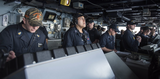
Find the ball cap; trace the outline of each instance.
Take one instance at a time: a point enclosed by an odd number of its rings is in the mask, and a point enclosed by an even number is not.
[[[92,20],[94,19],[89,19],[88,22],[89,23],[95,22]]]
[[[120,32],[117,25],[116,24],[112,24],[108,27],[114,29],[116,33],[117,32]]]
[[[130,21],[129,22],[128,20],[127,25],[133,25],[138,24],[132,20]]]
[[[25,17],[28,21],[31,26],[43,26],[42,22],[43,18],[42,12],[36,8],[32,8],[28,9],[25,13]]]
[[[143,26],[143,31],[148,30],[149,30],[151,29],[147,26],[145,26],[144,28]]]
[[[77,13],[73,16],[76,18],[83,16],[85,16],[81,13]]]

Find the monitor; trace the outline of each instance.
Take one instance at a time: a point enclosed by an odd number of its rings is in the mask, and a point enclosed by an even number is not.
[[[44,16],[44,20],[54,21],[54,20],[56,16],[56,14],[51,12],[46,11],[45,15]]]

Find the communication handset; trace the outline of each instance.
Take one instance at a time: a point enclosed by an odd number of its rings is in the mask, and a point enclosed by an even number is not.
[[[8,52],[7,52],[3,49],[1,49],[0,52],[0,69],[3,69],[7,58],[9,54]]]

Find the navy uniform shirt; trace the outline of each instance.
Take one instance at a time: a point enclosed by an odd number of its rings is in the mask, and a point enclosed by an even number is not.
[[[140,32],[136,34],[135,37],[137,36],[141,36],[142,32],[141,34]]]
[[[149,36],[149,42],[153,43],[154,38],[158,35],[156,33],[154,36],[152,35]]]
[[[48,35],[48,31],[47,31],[45,26],[41,27],[43,26],[40,26],[39,29],[43,31],[43,32],[46,36],[47,39],[49,39]]]
[[[91,42],[94,42],[97,38],[99,41],[100,35],[97,29],[93,28],[92,30],[86,30],[88,31]]]
[[[99,43],[102,48],[105,47],[109,49],[114,49],[115,46],[114,37],[113,35],[109,35],[108,31],[107,31],[102,35],[101,36],[99,42]]]
[[[140,45],[140,47],[147,45],[149,41],[149,37],[144,35],[145,34],[142,34],[140,35],[142,39]]]
[[[14,51],[16,55],[17,56],[18,56],[24,53],[30,53],[40,51],[49,49],[48,48],[46,42],[46,37],[43,32],[39,29],[35,32],[37,33],[33,33],[31,37],[31,39],[29,39],[29,34],[28,36],[27,30],[26,30],[23,28],[21,23],[18,24],[14,25],[12,25],[7,27],[1,32],[0,37],[0,50],[3,49],[7,51],[7,52],[12,51]]]
[[[151,40],[155,37],[152,36],[150,37],[146,35],[142,34],[140,35],[142,39],[140,45],[140,47],[147,45],[153,41]]]
[[[138,51],[138,47],[139,43],[136,39],[132,33],[128,28],[124,33],[123,38],[123,44],[125,49],[129,51],[136,52]]]
[[[91,43],[88,32],[87,31],[83,29],[83,34],[82,34],[80,33],[76,27],[72,27],[74,28],[71,28],[66,32],[64,36],[63,47],[67,47],[76,46],[80,45],[91,44]],[[84,40],[84,36],[82,35],[85,35],[85,39]]]

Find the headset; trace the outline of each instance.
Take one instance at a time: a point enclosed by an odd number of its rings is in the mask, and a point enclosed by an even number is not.
[[[73,17],[73,22],[75,25],[79,25],[78,22],[78,17],[82,16],[86,17],[81,13],[76,13]]]
[[[74,24],[78,24],[78,20],[79,14],[81,16],[85,16],[81,13],[77,13],[73,16],[73,20]]]
[[[74,15],[73,20],[73,22],[75,25],[78,24],[78,17],[77,19]]]

